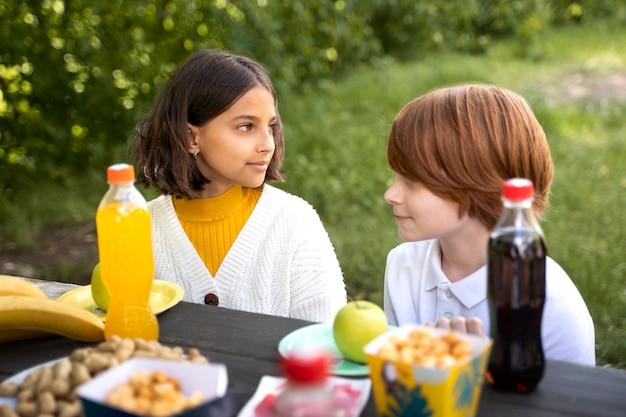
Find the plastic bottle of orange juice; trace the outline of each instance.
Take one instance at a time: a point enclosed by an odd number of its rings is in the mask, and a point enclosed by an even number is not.
[[[135,179],[134,166],[127,164],[115,164],[107,168],[107,180],[109,188],[99,205],[96,216],[99,257],[102,280],[109,294],[110,300],[105,323],[105,336],[107,340],[113,335],[130,338],[141,338],[145,340],[158,340],[159,331],[157,319],[149,308],[149,298],[153,280],[154,268],[151,234],[150,216],[146,201],[134,184]]]

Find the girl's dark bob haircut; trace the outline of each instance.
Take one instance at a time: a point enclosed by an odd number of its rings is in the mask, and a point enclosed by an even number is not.
[[[274,130],[275,151],[265,176],[265,181],[284,181],[284,174],[280,169],[284,154],[284,132],[278,111],[276,94],[267,72],[261,65],[248,58],[216,50],[203,50],[193,55],[177,69],[164,88],[148,116],[138,124],[131,153],[134,157],[138,175],[137,182],[147,187],[154,187],[162,193],[180,198],[195,198],[211,179],[206,177],[200,172],[188,150],[188,123],[200,127],[227,110],[231,105],[252,88],[259,86],[265,87],[272,93],[276,106],[277,121]]]

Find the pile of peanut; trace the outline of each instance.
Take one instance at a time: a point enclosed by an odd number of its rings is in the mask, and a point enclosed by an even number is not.
[[[450,368],[472,357],[473,347],[469,340],[461,338],[458,334],[451,332],[445,333],[439,337],[436,333],[427,329],[415,329],[406,334],[394,334],[379,349],[378,356],[387,361],[413,364],[424,367]]]
[[[198,405],[202,402],[202,393],[197,391],[187,398],[181,391],[180,383],[177,379],[169,377],[165,372],[157,370],[151,374],[145,371],[140,370],[132,376],[127,383],[116,386],[106,398],[106,403],[110,405],[136,414],[157,417],[165,417]]]
[[[0,407],[0,417],[83,417],[82,407],[76,391],[79,386],[87,382],[102,372],[133,357],[143,357],[190,361],[200,363],[208,363],[208,359],[195,348],[189,349],[186,355],[181,347],[167,347],[155,341],[149,342],[139,339],[123,339],[115,336],[95,347],[88,347],[75,350],[71,355],[49,366],[41,366],[25,377],[21,383],[7,382],[0,383],[0,396],[18,398],[15,410],[5,405]]]

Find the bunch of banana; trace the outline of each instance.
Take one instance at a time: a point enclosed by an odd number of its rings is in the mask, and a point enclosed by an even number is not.
[[[0,275],[0,296],[21,295],[44,299],[48,298],[46,294],[35,284],[23,278],[6,275]]]
[[[104,340],[104,324],[97,316],[76,306],[49,299],[43,291],[34,284],[22,278],[0,275],[0,343],[16,340],[29,339],[54,334],[64,336],[78,341],[91,342],[96,342]]]

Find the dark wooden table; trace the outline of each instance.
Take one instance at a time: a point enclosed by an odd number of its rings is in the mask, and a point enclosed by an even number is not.
[[[279,375],[277,346],[280,340],[291,331],[309,324],[309,322],[181,302],[169,310],[159,315],[160,343],[185,348],[196,347],[213,362],[227,364],[230,383],[238,390],[237,410],[241,409],[254,392],[263,375]],[[546,368],[546,374],[537,391],[529,395],[513,393],[502,394],[494,391],[488,386],[484,387],[478,412],[478,417],[514,417],[518,416],[549,417],[565,416],[626,417],[626,371],[593,367],[586,367],[565,363],[549,361]],[[22,370],[46,361],[65,356],[84,344],[60,337],[49,338],[0,344],[0,381]],[[69,287],[53,285],[43,289],[54,298]],[[376,416],[373,399],[371,396],[362,416]]]

